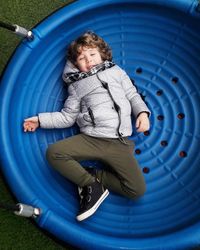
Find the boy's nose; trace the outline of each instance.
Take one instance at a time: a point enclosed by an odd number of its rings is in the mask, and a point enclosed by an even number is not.
[[[92,60],[92,58],[91,57],[87,57],[87,63],[91,62]]]

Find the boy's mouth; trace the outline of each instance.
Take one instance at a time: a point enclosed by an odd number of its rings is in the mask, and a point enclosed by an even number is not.
[[[88,68],[90,70],[96,65],[89,65]]]

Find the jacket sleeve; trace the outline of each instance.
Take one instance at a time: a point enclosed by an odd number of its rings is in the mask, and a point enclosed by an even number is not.
[[[75,122],[78,115],[80,111],[80,101],[76,94],[74,87],[71,84],[68,89],[68,98],[67,98],[61,111],[59,112],[50,112],[40,113],[38,114],[40,125],[41,128],[45,128],[49,129],[54,128],[64,128],[71,127]]]
[[[151,113],[146,104],[143,100],[140,95],[137,91],[136,87],[134,86],[132,82],[128,76],[125,71],[122,70],[121,77],[122,86],[125,92],[126,96],[130,102],[131,104],[133,114],[136,118],[141,112],[147,112],[149,116]]]

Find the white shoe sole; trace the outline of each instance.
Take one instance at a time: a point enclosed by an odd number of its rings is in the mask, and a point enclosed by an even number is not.
[[[90,208],[90,209],[83,213],[77,216],[76,219],[79,221],[85,220],[86,219],[95,213],[98,208],[105,199],[109,194],[109,191],[106,189],[99,199],[94,205],[94,206]]]

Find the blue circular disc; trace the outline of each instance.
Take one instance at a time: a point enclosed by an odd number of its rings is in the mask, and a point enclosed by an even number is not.
[[[136,249],[140,250],[175,249],[191,249],[199,245],[200,233],[200,156],[199,152],[200,142],[200,133],[199,128],[200,118],[200,24],[200,13],[197,6],[198,0],[170,0],[166,1],[156,0],[108,0],[98,1],[82,0],[69,5],[59,10],[47,18],[33,29],[34,41],[23,40],[13,56],[3,76],[0,87],[0,157],[4,174],[13,192],[19,201],[42,209],[42,214],[37,220],[38,225],[64,241],[82,249]],[[92,217],[80,223],[76,221],[76,214],[79,206],[76,194],[76,187],[55,171],[46,163],[45,154],[48,145],[58,140],[79,133],[76,126],[62,130],[45,130],[39,129],[34,133],[24,133],[22,126],[24,118],[36,115],[41,112],[59,111],[67,95],[67,91],[64,87],[61,76],[66,60],[66,49],[68,44],[86,30],[92,30],[104,38],[109,44],[113,50],[114,61],[128,73],[130,78],[134,79],[139,90],[152,112],[151,118],[151,130],[147,133],[133,134],[130,138],[136,142],[135,154],[143,171],[147,185],[147,192],[140,200],[133,201],[112,193]]]

